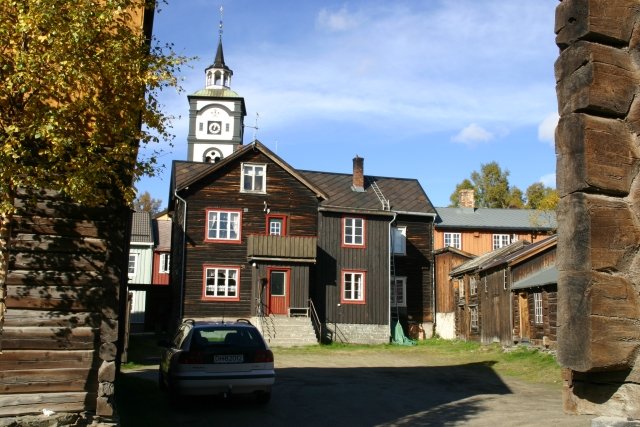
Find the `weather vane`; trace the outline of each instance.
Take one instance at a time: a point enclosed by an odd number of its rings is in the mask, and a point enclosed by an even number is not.
[[[223,6],[221,5],[219,10],[220,12],[219,32],[219,38],[222,39],[223,29]]]

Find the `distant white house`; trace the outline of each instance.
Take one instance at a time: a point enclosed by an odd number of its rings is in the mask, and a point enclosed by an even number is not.
[[[141,285],[146,285],[150,286],[152,282],[152,268],[154,248],[154,241],[152,227],[151,214],[148,212],[134,212],[132,220],[128,267],[128,284],[130,287],[137,288]],[[130,316],[130,322],[132,331],[139,331],[143,330],[145,310],[146,291],[138,289],[129,291],[133,294]]]

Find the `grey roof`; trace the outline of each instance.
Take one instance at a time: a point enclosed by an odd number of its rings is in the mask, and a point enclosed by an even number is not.
[[[511,209],[441,207],[436,208],[438,215],[435,227],[441,229],[447,228],[464,229],[483,229],[526,230],[540,230],[551,231],[557,228],[556,214],[552,211],[546,211],[527,209]]]
[[[232,90],[227,88],[222,89],[218,88],[216,89],[211,88],[207,89],[201,89],[188,96],[192,96],[199,97],[197,96],[209,97],[232,98],[243,98],[239,94]]]
[[[486,264],[492,262],[521,249],[526,245],[531,244],[524,240],[520,241],[517,241],[509,245],[493,251],[486,253],[464,263],[453,269],[449,274],[452,277],[480,269]]]
[[[491,261],[490,263],[485,264],[480,267],[480,270],[489,270],[501,264],[516,264],[536,254],[541,250],[545,250],[554,246],[557,244],[557,233],[551,236],[539,241],[529,244],[514,252],[509,253]]]
[[[543,286],[551,284],[556,284],[558,279],[558,270],[554,265],[545,269],[539,271],[523,279],[512,284],[511,288],[512,290],[529,288]]]
[[[388,200],[390,205],[390,211],[395,212],[408,213],[420,215],[435,215],[436,211],[417,179],[394,178],[364,175],[364,191],[354,191],[353,186],[353,178],[351,174],[310,171],[300,171],[300,173],[320,188],[328,195],[328,199],[321,201],[320,206],[327,209],[346,210],[379,211],[385,210],[380,199],[372,187],[376,184],[383,198]]]
[[[230,155],[218,162],[212,163],[181,161],[173,160],[168,207],[169,211],[173,208],[175,191],[180,191],[220,170],[242,158],[247,153],[251,152],[251,150],[257,150],[261,152],[297,179],[320,198],[327,198],[327,195],[312,182],[309,181],[305,176],[295,169],[257,140],[250,144],[241,146]]]
[[[171,232],[172,220],[159,220],[153,219],[156,246],[155,251],[169,251],[171,248]]]
[[[253,143],[243,146],[219,162],[213,164],[200,162],[174,161],[172,171],[169,199],[169,209],[173,208],[174,190],[180,191],[240,158],[250,150],[259,150],[269,157],[276,163],[285,169],[316,194],[320,201],[320,206],[327,209],[384,212],[382,203],[373,188],[375,183],[384,197],[390,201],[390,209],[387,213],[395,212],[419,215],[436,216],[436,211],[417,179],[393,178],[370,176],[365,176],[364,191],[353,191],[352,186],[352,174],[296,170],[257,140]]]
[[[152,243],[154,242],[152,230],[151,219],[151,212],[133,212],[131,228],[131,234],[130,241],[138,243]]]

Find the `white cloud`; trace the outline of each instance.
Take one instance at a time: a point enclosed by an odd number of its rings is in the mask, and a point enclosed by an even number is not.
[[[344,6],[333,13],[326,9],[322,9],[318,14],[316,22],[318,27],[333,32],[342,32],[353,28],[357,26],[358,20],[356,16],[350,14]]]
[[[452,137],[452,141],[461,143],[469,145],[473,145],[479,142],[487,142],[493,139],[494,135],[485,129],[474,123],[472,123],[463,129],[456,135]]]
[[[557,126],[559,118],[559,114],[554,112],[545,117],[538,127],[538,138],[540,141],[549,143],[553,146],[555,139],[555,130]]]
[[[556,186],[556,174],[554,173],[550,173],[540,177],[539,181],[542,182],[545,186],[555,188]]]

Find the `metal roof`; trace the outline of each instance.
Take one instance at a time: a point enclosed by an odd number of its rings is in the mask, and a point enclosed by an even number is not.
[[[133,212],[131,228],[131,234],[130,241],[138,243],[152,243],[154,242],[152,230],[151,219],[151,212]]]
[[[556,213],[552,211],[547,211],[527,209],[503,209],[481,208],[440,207],[436,208],[438,215],[436,222],[436,228],[477,229],[532,230],[543,230],[548,231],[557,229]]]
[[[512,284],[511,288],[512,290],[519,289],[523,289],[535,287],[543,286],[551,284],[556,284],[558,280],[558,270],[554,265],[545,269],[539,271],[523,279]]]
[[[525,259],[529,258],[542,250],[546,250],[553,247],[557,244],[557,233],[551,236],[539,241],[529,244],[514,252],[509,253],[495,259],[491,262],[481,266],[480,270],[489,270],[502,264],[508,264],[512,265],[520,262]]]
[[[232,90],[227,88],[222,89],[218,88],[219,89],[208,88],[210,89],[201,89],[188,96],[218,97],[221,98],[243,98],[239,94]]]
[[[484,254],[462,264],[452,270],[449,274],[452,277],[482,268],[486,264],[492,262],[521,249],[525,246],[531,244],[527,241],[521,240],[523,241],[517,241],[509,245]]]

